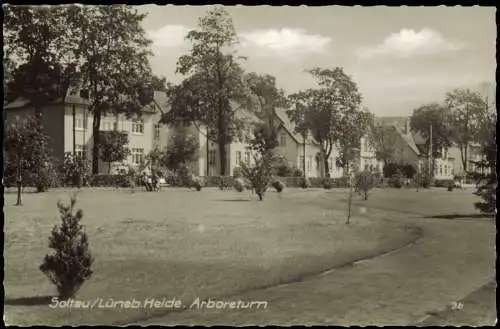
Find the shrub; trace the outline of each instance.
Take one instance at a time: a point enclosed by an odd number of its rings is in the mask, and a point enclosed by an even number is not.
[[[449,179],[445,179],[441,180],[437,179],[434,182],[434,186],[437,187],[444,187],[446,188],[452,185],[454,185],[454,180]]]
[[[305,177],[302,177],[300,183],[300,187],[305,189],[310,187],[311,186],[311,182],[310,182],[309,178]]]
[[[202,188],[204,184],[203,185],[203,181],[201,177],[199,177],[192,175],[190,179],[190,181],[188,186],[194,188],[198,191],[201,191]]]
[[[330,178],[324,178],[323,181],[323,188],[326,189],[331,189],[334,185],[334,181]]]
[[[243,191],[245,188],[245,184],[242,178],[236,178],[233,185],[234,189],[238,192],[243,192]]]
[[[368,198],[368,193],[375,185],[375,179],[373,175],[373,174],[368,171],[364,171],[360,173],[356,179],[357,186],[359,190],[363,193],[364,199],[365,200],[369,199]]]
[[[281,193],[283,190],[285,186],[283,182],[277,179],[276,179],[272,181],[271,186],[279,193]]]
[[[253,165],[242,163],[241,167],[244,178],[250,182],[252,187],[259,198],[259,201],[262,201],[268,185],[270,181],[271,177],[271,155],[266,154],[260,157],[254,155],[254,160],[255,160]]]
[[[54,254],[46,255],[40,269],[56,286],[60,298],[65,299],[73,297],[85,281],[90,278],[93,272],[91,269],[93,263],[93,259],[89,251],[87,236],[80,223],[83,217],[83,211],[79,209],[73,214],[74,207],[76,203],[76,197],[72,196],[69,207],[58,201],[58,206],[62,222],[60,226],[55,226],[49,239],[49,248],[54,249]]]
[[[36,172],[32,174],[32,180],[36,188],[37,193],[38,192],[44,192],[48,190],[51,185],[51,179],[48,168],[40,167]]]
[[[90,185],[96,187],[130,187],[131,183],[130,177],[132,177],[135,184],[135,179],[133,175],[129,177],[129,176],[123,173],[118,174],[98,174],[91,176],[90,181]]]
[[[90,169],[90,164],[89,160],[79,155],[66,154],[65,158],[59,170],[62,174],[62,178],[65,184],[70,184],[79,188],[83,185],[87,183],[89,180],[91,170]]]
[[[233,178],[238,178],[242,177],[242,175],[241,168],[239,167],[235,167],[233,170]]]

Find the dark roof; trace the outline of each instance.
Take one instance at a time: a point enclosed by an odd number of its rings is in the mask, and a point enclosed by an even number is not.
[[[401,137],[415,153],[419,155],[421,153],[417,145],[418,144],[415,139],[415,135],[410,131],[406,131],[407,127],[409,123],[409,117],[375,117],[375,124],[377,125],[390,126],[394,127]]]
[[[303,138],[301,134],[295,132],[295,125],[289,118],[286,112],[286,109],[280,108],[275,108],[275,113],[278,118],[281,122],[284,128],[292,137],[296,142],[302,144],[303,142]],[[312,142],[316,144],[319,144],[314,138],[309,135],[307,139]]]
[[[79,95],[79,88],[70,88],[67,93],[65,97],[56,100],[49,103],[54,104],[59,104],[63,103],[68,104],[84,105],[88,105],[88,102]],[[150,104],[146,105],[144,108],[145,111],[156,111],[158,107],[161,112],[166,111],[167,100],[167,96],[165,92],[159,91],[154,91],[154,101]],[[24,107],[30,104],[30,101],[22,98],[19,98],[3,107],[6,109],[11,109]]]

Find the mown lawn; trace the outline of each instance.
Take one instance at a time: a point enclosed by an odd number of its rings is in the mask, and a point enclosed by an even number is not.
[[[259,202],[254,194],[212,189],[196,192],[185,189],[167,189],[157,193],[140,191],[132,194],[128,189],[83,190],[79,192],[77,207],[83,209],[84,215],[83,223],[89,236],[91,250],[95,259],[94,274],[75,297],[80,300],[92,301],[98,298],[120,300],[143,300],[147,298],[177,298],[188,304],[197,297],[204,298],[222,296],[291,281],[335,267],[363,257],[377,254],[403,245],[414,239],[417,233],[409,225],[358,216],[361,207],[355,207],[354,216],[350,225],[345,225],[345,206],[331,202],[330,196],[324,190],[310,190],[288,189],[281,195],[270,191],[263,202]],[[15,194],[5,194],[5,240],[4,244],[5,274],[5,322],[11,324],[108,324],[134,322],[169,311],[164,309],[73,309],[51,308],[46,304],[55,292],[54,287],[38,268],[48,249],[48,237],[53,226],[60,222],[56,205],[58,200],[68,201],[72,192],[58,190],[40,194],[30,193],[24,194],[23,207],[14,206]]]

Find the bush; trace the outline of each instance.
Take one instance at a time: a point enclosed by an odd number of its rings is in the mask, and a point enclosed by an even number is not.
[[[305,189],[311,187],[311,183],[309,179],[310,178],[304,177],[302,177],[300,181],[300,187]]]
[[[324,178],[323,181],[323,188],[326,189],[332,189],[330,188],[334,187],[334,181],[330,178]]]
[[[443,187],[448,188],[449,186],[453,186],[455,184],[454,180],[449,179],[445,179],[441,180],[437,179],[434,182],[434,186],[437,187]]]
[[[203,182],[201,178],[200,177],[192,176],[191,180],[190,187],[194,187],[197,191],[201,191],[203,184]]]
[[[76,198],[72,196],[70,206],[66,206],[60,202],[57,204],[60,214],[62,222],[60,226],[55,226],[49,239],[49,248],[54,249],[54,254],[46,255],[40,269],[56,286],[60,298],[65,299],[72,298],[76,293],[84,282],[89,279],[93,272],[91,269],[93,263],[93,259],[89,251],[87,236],[80,223],[83,217],[83,213],[81,209],[77,210],[76,214],[72,214],[76,203]]]
[[[90,177],[90,163],[87,159],[82,157],[78,155],[66,154],[65,158],[63,162],[60,167],[59,172],[61,173],[62,179],[64,184],[69,185],[77,186],[79,188],[88,182]]]
[[[375,185],[375,179],[373,175],[373,174],[368,171],[362,171],[356,178],[356,184],[358,189],[362,192],[363,192],[364,200],[368,200],[368,193]]]
[[[238,178],[242,177],[242,175],[241,168],[239,167],[235,167],[233,170],[233,178]]]
[[[389,186],[395,188],[402,188],[403,184],[403,178],[401,173],[399,172],[397,172],[397,173],[393,175],[389,181]]]
[[[94,187],[130,187],[131,184],[130,179],[127,175],[121,173],[119,174],[98,174],[91,176],[90,181],[90,185]],[[134,183],[138,184],[137,183],[134,178]]]
[[[234,189],[238,192],[243,192],[245,188],[245,184],[242,178],[236,178],[234,181],[233,185]]]
[[[279,180],[275,179],[271,184],[272,187],[279,193],[281,193],[283,190],[285,186],[283,182]]]
[[[44,167],[40,168],[36,171],[36,172],[32,174],[32,180],[36,188],[37,192],[44,192],[48,190],[51,185],[51,179],[48,168],[42,168]]]

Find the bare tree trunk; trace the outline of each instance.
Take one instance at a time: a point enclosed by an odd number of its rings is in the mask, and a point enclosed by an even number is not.
[[[17,195],[17,200],[16,205],[18,206],[22,205],[22,195],[21,197],[22,189],[22,177],[21,158],[19,157],[20,160],[18,160],[17,177],[17,188],[18,186]]]
[[[100,114],[100,110],[94,109],[93,114],[93,139],[92,162],[92,174],[98,174],[99,170],[99,150],[100,144],[99,146],[100,128],[100,122],[101,118]]]
[[[226,157],[227,153],[225,140],[219,140],[218,144],[219,148],[219,154],[220,168],[220,172],[221,176],[225,176],[226,174]]]

